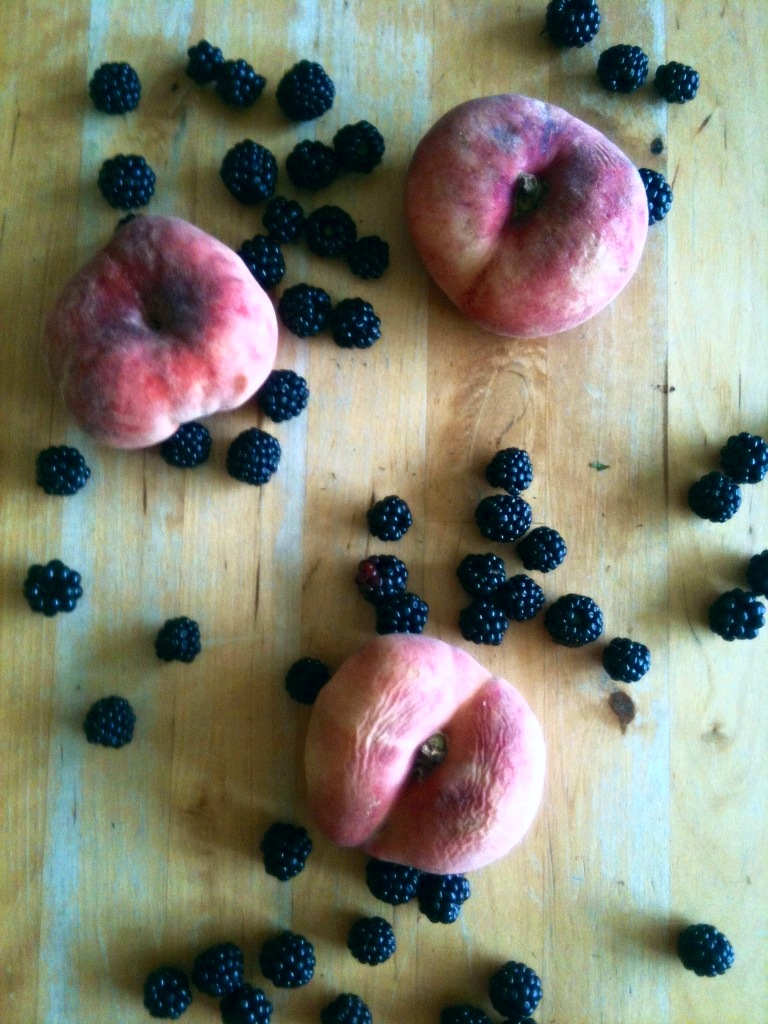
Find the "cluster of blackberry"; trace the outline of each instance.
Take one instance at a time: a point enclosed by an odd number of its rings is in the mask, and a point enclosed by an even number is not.
[[[370,857],[365,868],[366,883],[369,890],[376,899],[395,907],[416,899],[420,910],[432,923],[454,923],[459,916],[463,905],[471,896],[471,886],[465,875],[456,873],[438,874],[426,872],[404,865]]]
[[[322,288],[305,283],[299,283],[286,289],[280,297],[277,307],[278,316],[285,327],[298,337],[304,338],[316,336],[327,329],[338,346],[344,348],[368,349],[381,337],[381,322],[370,302],[358,297],[342,299],[334,305],[328,292]]]
[[[198,85],[213,84],[217,94],[224,103],[238,109],[245,109],[253,105],[261,95],[266,85],[266,79],[255,71],[252,65],[243,58],[225,59],[222,50],[202,38],[198,43],[190,47],[187,52],[188,61],[185,70],[187,75]]]
[[[506,1024],[534,1024],[530,1015],[537,1007],[543,994],[541,980],[533,969],[519,961],[509,961],[494,972],[488,983],[488,996],[493,1008],[505,1018]],[[440,1024],[491,1024],[491,1019],[481,1007],[468,1003],[454,1003],[444,1008],[440,1015]]]

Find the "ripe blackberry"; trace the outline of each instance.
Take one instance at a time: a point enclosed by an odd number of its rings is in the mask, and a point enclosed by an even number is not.
[[[320,690],[330,678],[332,673],[329,667],[319,659],[308,657],[304,657],[299,659],[291,665],[285,677],[285,687],[290,697],[300,703],[309,705],[313,704]]]
[[[724,974],[733,964],[735,957],[733,947],[724,934],[711,925],[705,924],[688,925],[677,937],[677,954],[684,967],[701,977],[713,977]]]
[[[649,215],[649,225],[659,222],[665,218],[671,207],[673,199],[673,193],[671,187],[660,172],[647,168],[639,168],[639,173],[645,189]]]
[[[373,1019],[370,1009],[360,997],[351,993],[345,993],[338,996],[321,1010],[320,1016],[321,1024],[372,1024]]]
[[[666,100],[671,103],[684,103],[693,99],[698,91],[700,80],[698,72],[690,66],[678,62],[672,61],[658,66],[654,79],[654,86],[657,92]]]
[[[243,985],[244,959],[242,950],[236,945],[230,942],[224,942],[210,946],[199,953],[195,959],[191,975],[193,984],[204,994],[218,998],[237,991]]]
[[[561,47],[582,47],[596,36],[600,27],[601,17],[596,0],[553,0],[546,6],[545,31],[554,44]]]
[[[532,518],[531,507],[524,499],[516,495],[504,494],[495,494],[482,498],[475,510],[475,521],[483,537],[498,542],[513,542],[520,538],[529,528]]]
[[[86,738],[89,743],[117,749],[131,742],[133,735],[136,718],[133,708],[125,698],[113,695],[96,701],[87,712],[83,725]]]
[[[262,948],[259,958],[260,967],[264,976],[279,988],[296,988],[307,984],[313,977],[316,963],[313,945],[303,936],[288,930],[284,931],[266,942]]]
[[[312,211],[305,220],[304,231],[306,243],[312,252],[323,257],[343,257],[356,239],[356,226],[352,217],[340,207],[332,204],[327,204]]]
[[[498,450],[484,471],[488,483],[493,487],[500,488],[513,495],[529,487],[533,479],[533,468],[529,454],[524,450],[514,447]]]
[[[497,646],[501,644],[510,622],[494,601],[489,598],[475,597],[471,603],[460,611],[459,618],[459,629],[464,639],[473,643]]]
[[[335,95],[335,88],[333,82],[320,64],[305,59],[298,62],[284,73],[278,84],[276,92],[277,103],[289,119],[299,122],[315,119],[331,108]]]
[[[545,526],[540,526],[529,531],[516,545],[516,551],[525,569],[538,571],[545,573],[552,571],[561,564],[567,553],[567,549],[562,537],[556,530]]]
[[[104,161],[99,171],[97,184],[100,192],[111,207],[123,210],[130,210],[146,205],[153,194],[157,177],[142,155],[129,155],[119,154]]]
[[[281,321],[291,332],[299,337],[315,336],[327,327],[332,307],[331,297],[324,289],[304,283],[300,283],[287,288],[280,297],[278,304],[278,314]]]
[[[48,495],[61,496],[71,496],[84,487],[92,472],[79,450],[70,446],[63,445],[46,448],[39,453],[36,460],[36,482]]]
[[[246,138],[229,149],[225,155],[220,170],[220,175],[226,187],[237,200],[246,205],[255,205],[269,198],[274,194],[277,176],[277,164],[274,156],[270,150],[250,139]]]
[[[262,223],[269,237],[279,242],[283,243],[296,241],[300,235],[304,225],[305,216],[302,206],[296,201],[277,194],[267,202],[262,219]]]
[[[537,615],[545,601],[545,596],[541,587],[531,578],[524,574],[515,574],[500,585],[493,595],[493,599],[496,604],[509,619],[520,622],[531,620]]]
[[[709,609],[708,617],[711,630],[727,641],[755,638],[765,622],[765,606],[755,595],[740,588],[734,588],[718,596]]]
[[[348,171],[364,173],[370,173],[380,163],[385,151],[385,142],[379,130],[367,120],[362,120],[356,123],[343,126],[333,137],[333,147],[337,155],[341,167]]]
[[[176,1020],[186,1011],[192,1000],[192,990],[186,974],[176,967],[166,966],[152,971],[146,979],[143,992],[143,1003],[151,1017]]]
[[[720,464],[724,473],[733,480],[741,484],[761,482],[768,472],[768,442],[762,437],[745,432],[728,437],[727,443],[720,449]]]
[[[300,142],[291,150],[286,159],[286,171],[291,181],[296,187],[314,191],[329,186],[339,174],[339,164],[334,150],[318,140],[307,139]]]
[[[313,845],[306,828],[289,823],[275,822],[266,831],[260,843],[260,848],[266,873],[282,881],[286,881],[298,875],[304,868]]]
[[[490,1018],[479,1008],[470,1004],[462,1003],[453,1004],[442,1009],[440,1015],[440,1024],[491,1024]]]
[[[649,671],[651,663],[651,654],[649,649],[643,644],[628,638],[618,637],[612,639],[602,653],[602,665],[612,680],[627,683],[637,682]]]
[[[404,562],[392,555],[383,554],[369,556],[359,562],[354,580],[360,593],[366,601],[375,605],[404,591],[408,580],[408,570]]]
[[[542,987],[541,980],[533,969],[520,962],[508,961],[491,976],[488,988],[490,1000],[495,1010],[504,1016],[529,1015],[534,1012],[542,996]]]
[[[648,57],[639,47],[623,44],[618,44],[603,51],[598,58],[597,67],[597,77],[605,89],[613,92],[632,93],[646,82],[648,71]]]
[[[120,114],[132,111],[138,106],[141,95],[141,84],[137,73],[130,64],[123,62],[107,62],[96,69],[89,83],[89,94],[97,110],[110,114]]]
[[[236,108],[243,109],[252,106],[264,90],[266,79],[255,71],[253,67],[244,59],[226,60],[217,68],[215,79],[215,86],[217,94],[228,105]]]
[[[284,278],[286,266],[282,251],[278,242],[264,235],[257,234],[250,239],[243,242],[237,251],[237,255],[242,259],[257,282],[264,290],[268,290],[275,286]]]
[[[412,524],[412,515],[406,502],[397,495],[389,495],[373,503],[366,513],[370,533],[382,541],[397,541],[403,537]]]
[[[417,896],[420,911],[433,923],[453,923],[458,918],[462,906],[471,895],[470,883],[463,874],[451,873],[442,875],[424,872],[419,881]]]
[[[329,324],[333,340],[340,348],[368,349],[381,337],[381,322],[372,305],[360,297],[340,299],[331,313]]]
[[[220,1001],[219,1008],[223,1024],[269,1024],[271,1017],[273,1006],[262,990],[248,983],[244,983],[235,991],[229,993]]]
[[[230,444],[227,452],[226,463],[227,472],[236,480],[254,486],[259,486],[268,482],[278,467],[281,455],[281,447],[274,435],[255,427],[244,430],[236,436]]]
[[[198,84],[202,85],[207,84],[215,80],[224,62],[223,54],[220,48],[214,46],[205,39],[201,39],[198,43],[187,49],[188,62],[185,70],[187,75]]]
[[[552,638],[556,643],[569,647],[580,647],[596,640],[603,632],[603,618],[601,610],[591,598],[577,594],[566,594],[555,601],[545,610],[544,625]]]
[[[742,497],[739,485],[719,472],[713,471],[703,476],[690,487],[687,497],[689,507],[698,516],[709,521],[720,523],[725,522],[734,516],[741,504]]]
[[[367,863],[365,872],[367,886],[372,895],[381,901],[394,906],[400,905],[410,901],[416,896],[419,882],[422,873],[419,869],[396,863],[384,861],[376,858],[371,858]]]
[[[383,239],[376,235],[369,235],[358,238],[348,252],[346,257],[348,265],[353,274],[363,279],[377,279],[381,277],[389,265],[389,244]]]
[[[753,593],[765,596],[768,596],[768,548],[760,553],[752,556],[747,564],[746,575],[747,581]]]
[[[487,596],[493,593],[506,580],[506,572],[503,560],[492,552],[483,554],[469,554],[464,557],[456,570],[458,579],[463,589],[472,596]]]
[[[190,664],[202,650],[199,626],[195,621],[185,616],[167,619],[157,634],[155,641],[155,648],[158,658],[169,662],[175,660]]]
[[[375,606],[376,618],[376,632],[380,635],[396,633],[403,633],[422,634],[428,619],[429,609],[427,603],[415,593],[403,592],[386,599]]]
[[[194,468],[206,462],[209,458],[212,445],[212,439],[209,431],[203,424],[193,421],[181,425],[173,435],[160,444],[160,454],[166,463],[178,468]]]
[[[45,565],[35,564],[29,568],[23,587],[23,593],[31,609],[51,618],[60,612],[69,612],[75,609],[77,602],[83,595],[80,573],[68,568],[60,559],[53,559]]]
[[[296,417],[306,408],[309,398],[309,389],[305,378],[290,369],[278,369],[272,371],[256,393],[256,401],[260,409],[274,422],[282,422]]]
[[[394,931],[390,923],[378,915],[359,919],[352,925],[347,938],[347,946],[355,958],[361,963],[373,966],[387,961],[394,953],[396,949],[396,941]]]

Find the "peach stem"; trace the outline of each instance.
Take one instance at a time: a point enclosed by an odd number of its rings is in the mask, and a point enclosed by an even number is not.
[[[522,173],[515,182],[513,220],[516,220],[534,211],[541,203],[546,192],[546,187],[543,182],[534,175],[529,173]]]

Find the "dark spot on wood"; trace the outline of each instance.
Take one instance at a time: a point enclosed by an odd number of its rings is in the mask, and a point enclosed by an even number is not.
[[[617,690],[611,693],[608,699],[609,706],[617,717],[623,733],[625,732],[628,725],[634,719],[636,711],[634,702],[630,696],[623,691]]]
[[[714,112],[710,112],[704,119],[699,126],[696,133],[697,134],[701,133],[706,127],[709,123],[712,117]]]
[[[657,136],[651,141],[650,146],[650,152],[654,155],[658,155],[662,153],[664,149],[664,143],[661,137]]]

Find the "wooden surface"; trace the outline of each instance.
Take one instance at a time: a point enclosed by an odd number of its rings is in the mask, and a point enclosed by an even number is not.
[[[585,49],[556,52],[540,34],[545,4],[472,0],[237,2],[67,0],[59,5],[9,0],[0,7],[2,396],[0,780],[2,787],[0,1019],[6,1024],[142,1021],[141,988],[148,970],[169,961],[187,967],[204,944],[230,938],[245,949],[248,980],[266,987],[278,1021],[305,1024],[339,991],[358,991],[380,1023],[434,1020],[451,1001],[488,1005],[486,979],[506,959],[524,960],[544,979],[538,1024],[767,1020],[766,637],[729,645],[707,630],[705,609],[718,592],[742,584],[746,558],[768,545],[768,482],[747,489],[739,515],[721,527],[698,521],[685,507],[688,484],[717,464],[719,449],[731,432],[768,433],[765,74],[768,16],[763,4],[604,0],[601,35]],[[545,801],[531,834],[507,858],[471,877],[473,895],[455,926],[432,926],[411,904],[394,910],[373,900],[363,882],[364,855],[334,848],[313,830],[315,847],[304,873],[287,885],[265,876],[256,848],[264,828],[276,818],[307,823],[301,765],[308,712],[283,693],[284,671],[301,654],[338,664],[373,632],[373,616],[351,583],[358,560],[382,547],[366,534],[365,511],[373,498],[399,492],[413,508],[414,528],[392,549],[409,564],[412,587],[430,603],[429,635],[464,645],[455,623],[463,601],[454,570],[464,553],[489,549],[473,525],[473,506],[488,492],[482,468],[499,447],[527,447],[537,471],[530,495],[535,522],[559,528],[570,547],[565,564],[543,582],[549,598],[571,591],[592,595],[605,612],[606,636],[631,635],[653,649],[652,672],[631,689],[638,715],[624,733],[606,702],[612,687],[600,664],[601,643],[577,652],[553,645],[538,621],[511,628],[501,648],[468,648],[487,665],[518,684],[542,720],[550,752]],[[235,247],[260,229],[259,212],[237,206],[217,178],[222,155],[236,140],[254,136],[283,158],[303,136],[329,141],[338,126],[362,118],[375,122],[387,139],[385,162],[368,179],[345,179],[305,204],[335,201],[392,244],[393,263],[381,281],[366,283],[291,246],[285,285],[305,280],[372,301],[383,322],[383,337],[371,351],[342,351],[327,336],[306,342],[282,333],[278,363],[306,375],[312,396],[304,416],[272,428],[285,452],[277,476],[261,490],[237,484],[223,470],[228,439],[262,419],[252,404],[209,421],[215,451],[206,467],[184,474],[165,465],[155,451],[126,453],[98,447],[69,423],[46,378],[39,348],[43,318],[68,277],[111,234],[116,218],[95,189],[98,166],[114,152],[141,152],[159,175],[151,210],[186,217]],[[662,169],[676,192],[670,216],[652,229],[637,276],[609,309],[568,335],[526,342],[500,340],[473,328],[431,287],[411,248],[400,211],[404,173],[415,142],[437,116],[462,99],[513,90],[559,103],[609,134],[639,165]],[[597,53],[618,41],[642,45],[654,68],[666,58],[693,64],[701,73],[700,95],[686,106],[667,107],[648,86],[632,98],[606,94],[593,77]],[[266,93],[249,112],[233,112],[185,77],[186,48],[204,36],[268,77]],[[321,120],[297,128],[280,117],[273,90],[283,70],[302,57],[320,60],[337,84],[337,102]],[[318,971],[310,986],[292,993],[276,991],[260,975],[256,958],[263,939],[283,926],[303,932],[317,945]],[[86,594],[74,614],[49,620],[31,613],[20,593],[28,565],[56,557],[82,572]],[[723,979],[699,979],[679,965],[672,948],[680,925],[701,920],[720,927],[736,947],[736,965]],[[104,60],[128,60],[142,77],[143,97],[136,113],[115,119],[95,112],[86,94],[90,74]],[[87,745],[80,724],[92,701],[111,692],[127,696],[139,717],[134,742],[119,753]],[[94,474],[80,495],[56,500],[34,485],[34,460],[41,447],[62,442],[80,447]],[[362,969],[343,946],[352,919],[372,912],[393,920],[400,946],[393,961]],[[200,621],[205,650],[192,666],[159,663],[151,642],[163,619],[182,613]],[[184,1020],[217,1021],[216,1004],[198,995]]]

